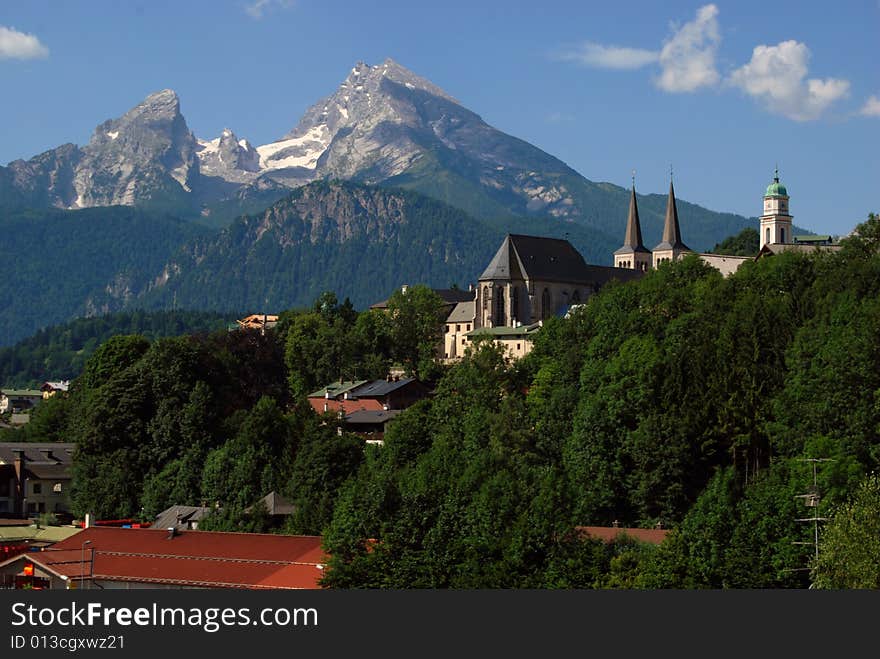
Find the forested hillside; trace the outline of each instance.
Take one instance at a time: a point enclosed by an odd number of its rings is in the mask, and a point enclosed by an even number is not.
[[[0,284],[0,346],[9,346],[43,328],[87,315],[100,315],[119,310],[140,295],[181,244],[206,230],[198,226],[156,213],[148,213],[128,207],[110,207],[68,211],[54,210],[10,212],[0,212],[0,242],[3,271]]]
[[[880,220],[873,216],[837,253],[783,254],[745,264],[728,279],[693,256],[661,267],[635,283],[609,286],[568,319],[552,319],[539,331],[533,352],[521,362],[509,364],[494,344],[478,342],[460,364],[446,369],[430,363],[430,349],[443,320],[427,288],[394,299],[390,313],[360,312],[326,294],[312,308],[285,313],[274,331],[149,340],[118,336],[99,347],[69,395],[39,407],[19,437],[74,440],[79,444],[75,465],[75,507],[102,516],[150,516],[171,503],[216,502],[224,511],[207,519],[206,527],[266,531],[265,515],[244,510],[273,488],[298,506],[283,531],[323,534],[331,559],[325,580],[330,586],[403,588],[572,587],[704,588],[876,587],[880,559],[861,529],[877,527],[871,475],[880,465]],[[334,417],[317,418],[302,394],[332,378],[374,377],[395,361],[437,385],[435,395],[396,417],[382,447],[364,446],[356,436],[336,432]],[[672,529],[660,547],[585,539],[574,531],[576,526],[614,523]],[[830,519],[821,536],[822,563],[811,564],[811,529],[797,519],[815,514]],[[798,495],[811,492],[812,466],[806,459],[826,459],[818,469],[819,508],[806,509]]]
[[[46,328],[12,346],[0,349],[0,386],[15,388],[37,387],[47,380],[70,380],[78,376],[97,347],[115,335],[138,334],[150,339],[200,332],[208,332],[221,329],[234,320],[233,316],[216,313],[184,311],[166,311],[152,312],[136,311],[80,319]]]

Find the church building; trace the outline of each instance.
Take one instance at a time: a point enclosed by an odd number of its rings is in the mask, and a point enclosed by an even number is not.
[[[510,234],[506,237],[488,266],[479,277],[475,300],[476,328],[514,327],[536,323],[565,311],[570,306],[584,302],[612,278],[627,282],[642,273],[624,273],[612,267],[588,265],[580,253],[566,240],[542,237]]]
[[[777,168],[771,184],[767,186],[763,200],[763,213],[760,219],[760,250],[757,257],[750,257],[703,253],[697,254],[703,261],[721,271],[725,276],[733,273],[746,261],[785,251],[806,251],[818,248],[834,250],[840,246],[831,244],[830,238],[825,245],[809,238],[829,238],[825,237],[793,236],[792,217],[789,213],[789,198],[786,188],[780,181]],[[628,217],[623,246],[614,252],[614,267],[644,272],[651,267],[656,268],[663,263],[680,259],[684,255],[692,252],[682,239],[673,185],[670,181],[665,220],[661,242],[650,251],[643,246],[634,183],[631,191]]]

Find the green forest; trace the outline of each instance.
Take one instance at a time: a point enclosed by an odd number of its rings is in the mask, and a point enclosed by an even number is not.
[[[211,312],[175,311],[159,311],[155,312],[133,311],[79,319],[46,328],[10,347],[0,348],[0,385],[11,388],[37,388],[45,381],[71,380],[81,373],[85,364],[100,344],[116,335],[137,334],[150,339],[223,329],[234,320],[233,316]]]
[[[747,263],[727,279],[693,255],[662,266],[636,282],[609,285],[569,317],[547,320],[527,358],[511,363],[491,341],[475,342],[461,362],[448,368],[432,361],[443,318],[439,299],[423,286],[392,297],[388,312],[356,312],[350,303],[325,292],[310,308],[286,311],[270,332],[220,332],[150,340],[138,335],[116,335],[99,346],[65,397],[38,406],[29,425],[2,437],[76,441],[74,494],[76,514],[147,519],[171,504],[206,504],[219,508],[201,528],[322,534],[330,559],[325,585],[349,588],[880,588],[880,506],[876,473],[880,460],[880,223],[873,214],[837,252],[785,253]],[[314,415],[303,396],[333,379],[382,376],[393,363],[435,386],[435,394],[394,419],[380,447],[338,430],[333,418]],[[608,544],[578,534],[578,525],[611,526],[670,529],[659,547],[622,539]],[[282,528],[273,528],[255,501],[275,489],[297,506]],[[797,520],[821,515],[819,559],[814,560],[813,526]],[[819,494],[818,508],[807,508],[803,494]]]

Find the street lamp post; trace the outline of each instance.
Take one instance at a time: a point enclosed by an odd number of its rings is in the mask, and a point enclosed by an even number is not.
[[[81,550],[81,584],[85,584],[84,561],[84,552],[85,546],[92,543],[92,540],[87,540],[82,543]]]

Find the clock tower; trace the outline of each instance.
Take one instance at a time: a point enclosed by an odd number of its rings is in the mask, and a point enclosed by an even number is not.
[[[792,231],[792,217],[789,213],[789,198],[785,186],[779,182],[778,167],[775,172],[774,181],[767,188],[763,200],[763,213],[760,219],[760,249],[769,244],[784,244],[793,242]]]

